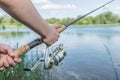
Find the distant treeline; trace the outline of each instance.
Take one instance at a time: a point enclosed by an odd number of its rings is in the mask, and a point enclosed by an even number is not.
[[[0,28],[11,27],[15,27],[20,26],[20,27],[24,25],[20,23],[14,19],[7,15],[3,15],[5,16],[0,16]]]
[[[89,16],[80,20],[73,25],[95,25],[108,24],[120,24],[120,17],[117,15],[109,11],[107,12],[105,12],[98,15],[94,17],[93,16]],[[50,19],[46,19],[47,22],[51,24],[57,23],[58,24],[65,24],[77,18],[68,18],[60,19],[56,18],[52,18]],[[81,16],[76,16],[79,17]]]
[[[118,24],[119,26],[120,22],[120,17],[117,15],[109,11],[107,12],[105,12],[98,15],[94,17],[93,16],[89,16],[80,20],[73,25],[101,25],[110,24],[110,25],[114,24]],[[7,26],[12,27],[10,26],[14,27],[21,26],[19,27],[23,26],[23,25],[14,19],[8,16],[0,16],[0,27],[9,27]],[[44,19],[50,24],[65,24],[77,18],[65,18],[61,19],[55,18],[51,18],[49,19]],[[76,16],[79,17],[81,16]]]

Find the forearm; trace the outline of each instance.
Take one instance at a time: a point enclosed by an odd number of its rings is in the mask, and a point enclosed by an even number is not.
[[[33,30],[37,33],[44,37],[45,36],[48,34],[46,32],[50,31],[49,30],[48,24],[43,20],[34,7],[30,0],[11,0],[13,1],[9,0],[0,0],[0,4],[2,9],[3,9],[13,17],[19,21]]]

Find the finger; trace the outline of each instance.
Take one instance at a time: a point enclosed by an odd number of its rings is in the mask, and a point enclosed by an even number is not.
[[[55,27],[57,29],[65,27],[64,25],[56,24],[52,26]]]
[[[45,38],[44,40],[43,38],[44,43],[48,46],[52,45],[52,39],[51,41],[47,41],[49,40]]]
[[[12,58],[9,56],[7,58],[7,63],[8,61],[9,65],[14,66],[16,65]]]
[[[4,70],[4,67],[1,67],[0,70],[0,72]]]
[[[14,57],[14,54],[12,48],[8,47],[8,50],[7,51],[9,56]]]
[[[14,57],[14,54],[12,48],[8,47],[10,46],[5,46],[4,48],[8,54],[9,56]]]
[[[19,58],[14,58],[14,60],[16,63],[20,63],[22,60]]]
[[[60,34],[63,30],[64,32],[65,27],[63,24],[62,26],[60,26],[56,27],[57,30]]]
[[[56,42],[57,40],[58,42],[58,38],[54,39],[52,39],[42,38],[43,42],[48,46],[50,46]],[[59,36],[60,35],[56,36],[59,37]]]
[[[55,27],[56,29],[61,28],[61,25],[59,25]]]
[[[8,64],[7,59],[8,58],[4,59],[3,64],[5,67],[9,67],[9,62]]]

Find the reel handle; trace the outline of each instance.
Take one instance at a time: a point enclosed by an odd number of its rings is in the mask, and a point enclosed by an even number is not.
[[[40,39],[37,39],[27,44],[20,47],[15,50],[14,51],[15,56],[16,58],[21,56],[22,55],[23,55],[31,49],[38,45],[43,43],[44,42]],[[5,60],[7,56],[7,53],[5,56],[0,58],[0,67],[4,66],[3,65],[4,58]],[[66,27],[63,25],[62,27],[58,28],[57,29],[57,30],[59,33],[65,30]]]

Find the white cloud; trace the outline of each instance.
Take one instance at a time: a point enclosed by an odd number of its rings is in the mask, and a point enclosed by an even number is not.
[[[41,7],[41,9],[45,10],[46,9],[73,9],[77,8],[77,6],[73,4],[56,4],[49,1],[51,0],[32,0],[34,4]]]
[[[64,5],[58,4],[45,4],[47,5],[43,5],[42,8],[43,9],[69,9],[76,8],[76,6],[71,4]]]
[[[49,4],[52,3],[48,0],[32,0],[33,3],[38,4]]]
[[[7,15],[7,13],[0,8],[0,16],[3,15]]]
[[[114,12],[119,15],[120,15],[120,7],[115,7]]]

